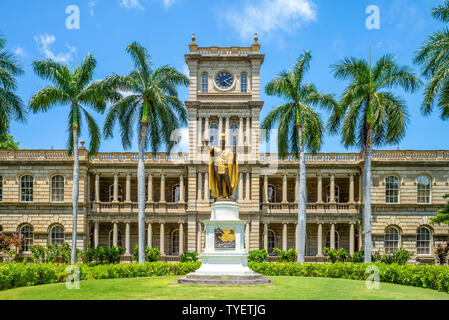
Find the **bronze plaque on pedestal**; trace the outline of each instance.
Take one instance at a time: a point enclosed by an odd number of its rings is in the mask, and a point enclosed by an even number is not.
[[[214,232],[215,238],[215,248],[218,249],[235,249],[236,245],[235,240],[235,228],[230,228],[218,227],[220,228],[215,228]]]

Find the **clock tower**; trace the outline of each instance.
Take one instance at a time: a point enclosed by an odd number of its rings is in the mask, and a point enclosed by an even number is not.
[[[260,99],[260,68],[264,61],[264,54],[260,53],[260,45],[256,34],[252,45],[248,47],[199,47],[193,34],[192,41],[189,45],[190,52],[184,56],[188,66],[190,83],[189,92],[189,100],[185,102],[189,115],[189,155],[192,163],[205,164],[208,160],[208,154],[203,154],[203,148],[205,141],[217,147],[223,133],[226,137],[226,148],[237,148],[239,163],[255,164],[258,159],[259,151],[259,121],[260,113],[263,103]]]

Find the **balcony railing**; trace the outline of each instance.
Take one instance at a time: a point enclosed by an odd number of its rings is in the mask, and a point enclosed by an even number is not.
[[[307,213],[311,214],[315,214],[319,213],[324,214],[358,214],[358,204],[352,203],[308,203],[306,206]],[[261,208],[264,212],[272,214],[297,214],[298,210],[298,203],[264,203],[266,204],[261,204]]]
[[[91,209],[93,213],[99,213],[97,214],[106,213],[138,213],[138,203],[122,203],[124,202],[116,203],[108,202],[106,203],[102,202],[100,203],[92,203]],[[167,202],[163,203],[159,202],[157,203],[147,203],[146,206],[145,211],[149,213],[183,212],[185,212],[187,207],[187,203],[173,203]]]

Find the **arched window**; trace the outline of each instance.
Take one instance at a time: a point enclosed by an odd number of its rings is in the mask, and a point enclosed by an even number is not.
[[[339,199],[339,188],[336,184],[334,188],[335,192],[335,200],[338,204],[340,202]],[[326,188],[326,203],[329,203],[330,201],[330,186],[329,184]]]
[[[430,255],[431,249],[431,231],[426,227],[421,227],[418,229],[417,236],[417,253],[420,255]]]
[[[0,201],[2,201],[3,187],[3,178],[4,177],[0,176]]]
[[[49,238],[50,244],[57,244],[58,246],[62,246],[65,241],[64,228],[61,226],[57,225],[57,226],[52,227],[50,231],[50,240]]]
[[[171,251],[172,255],[178,255],[179,253],[179,229],[172,231],[171,242],[171,246],[172,250]]]
[[[54,202],[63,202],[64,200],[64,177],[60,175],[56,175],[51,178],[51,201]]]
[[[275,186],[271,185],[268,185],[268,202],[273,203],[275,203],[276,199],[276,190]]]
[[[276,238],[275,234],[273,230],[268,230],[268,252],[269,254],[273,253],[273,251],[276,246]]]
[[[230,127],[230,134],[231,142],[231,146],[236,146],[238,141],[238,125],[236,124],[232,124]]]
[[[213,146],[218,146],[218,141],[219,139],[218,134],[219,128],[217,124],[211,124],[209,129],[210,135],[210,145]]]
[[[324,245],[328,248],[331,248],[331,242],[330,235],[330,231],[329,231],[326,236],[326,245]],[[339,249],[339,234],[336,230],[335,233],[335,249]]]
[[[21,201],[24,202],[32,202],[33,200],[33,193],[34,179],[31,175],[26,175],[21,177]]]
[[[122,235],[120,230],[117,230],[117,247],[122,247]],[[110,248],[114,246],[113,235],[114,234],[113,229],[109,232],[109,246]]]
[[[22,226],[19,232],[19,235],[25,239],[25,241],[22,246],[22,250],[26,252],[30,251],[31,246],[33,246],[34,236],[34,231],[32,226],[30,225],[26,225]]]
[[[176,185],[172,187],[172,200],[174,203],[178,203],[180,199],[180,186],[178,185]]]
[[[385,252],[385,253],[390,254],[394,253],[399,247],[399,231],[394,227],[388,227],[385,232],[384,240]]]
[[[201,80],[201,92],[203,93],[207,93],[208,91],[208,74],[204,73],[203,75],[202,73]]]
[[[398,178],[394,176],[390,176],[386,178],[386,203],[398,203],[399,201],[399,178]]]
[[[419,176],[417,180],[417,199],[418,203],[430,203],[431,185],[431,180],[429,177],[425,176]]]
[[[246,73],[242,73],[241,76],[241,91],[242,93],[246,93],[248,89],[248,78]]]
[[[109,202],[112,202],[114,199],[114,185],[110,185],[109,188]],[[122,202],[123,196],[122,197],[123,192],[122,187],[119,183],[118,188],[118,201],[121,202]]]

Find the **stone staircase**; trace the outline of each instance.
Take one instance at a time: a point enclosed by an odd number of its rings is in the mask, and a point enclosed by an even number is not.
[[[267,285],[271,285],[275,284],[275,282],[258,274],[250,275],[205,275],[192,273],[172,282],[175,283],[185,285],[210,286],[248,286]]]

